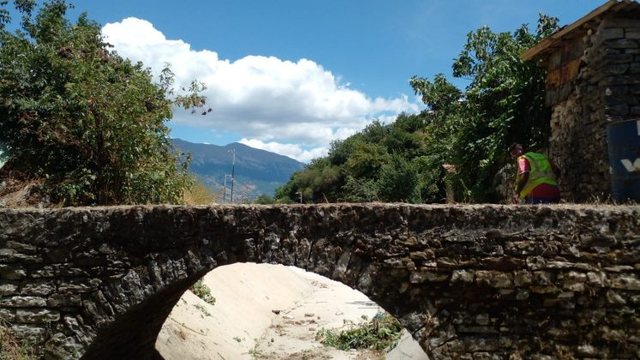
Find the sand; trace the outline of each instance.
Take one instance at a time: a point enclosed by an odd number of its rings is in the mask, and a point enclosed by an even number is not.
[[[370,319],[382,310],[361,293],[342,284],[297,268],[278,265],[244,263],[220,267],[205,276],[204,282],[211,290],[217,302],[212,306],[188,291],[184,294],[165,323],[156,342],[156,347],[166,360],[209,359],[287,359],[291,360],[332,359],[428,359],[408,333],[403,336],[402,344],[387,355],[366,351],[342,351],[322,345],[315,337],[320,329],[345,329],[349,323],[361,323]]]

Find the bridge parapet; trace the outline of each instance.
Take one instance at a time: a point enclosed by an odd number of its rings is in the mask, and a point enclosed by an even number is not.
[[[302,267],[360,290],[399,319],[434,359],[601,358],[640,358],[640,340],[640,206],[438,206],[395,204],[331,204],[323,205],[260,206],[71,208],[54,210],[0,209],[0,318],[10,324],[15,333],[35,344],[48,358],[115,359],[157,357],[154,346],[159,329],[181,295],[193,282],[215,267],[238,262],[277,263]]]

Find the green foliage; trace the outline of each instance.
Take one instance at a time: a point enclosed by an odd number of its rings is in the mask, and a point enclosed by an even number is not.
[[[541,15],[539,20],[538,33],[532,34],[524,25],[512,33],[495,33],[485,27],[469,33],[463,50],[453,64],[454,76],[470,78],[471,82],[464,93],[461,105],[448,110],[440,120],[445,123],[446,132],[440,132],[438,136],[442,142],[449,144],[448,155],[443,158],[445,162],[455,164],[458,170],[456,174],[458,189],[466,184],[472,201],[481,202],[498,200],[493,190],[493,177],[509,160],[506,149],[513,142],[525,143],[532,148],[546,146],[549,135],[549,111],[544,105],[544,71],[531,62],[524,62],[518,57],[522,52],[531,47],[557,27],[557,19]],[[413,88],[418,93],[423,93],[421,88]],[[441,96],[448,98],[448,91]]]
[[[360,133],[341,141],[334,142],[326,158],[316,159],[303,170],[294,174],[288,183],[276,191],[277,202],[297,202],[301,193],[304,202],[335,202],[339,201],[360,202],[381,201],[422,203],[425,186],[438,186],[425,183],[420,179],[433,177],[431,167],[424,166],[419,159],[423,159],[427,152],[424,133],[422,133],[426,119],[424,114],[407,115],[402,113],[395,123],[387,125],[376,122],[372,123]]]
[[[212,294],[210,288],[204,284],[202,278],[195,283],[193,285],[189,290],[207,303],[211,305],[215,305],[216,299]]]
[[[327,157],[315,161],[302,171],[295,174],[290,181],[277,192],[277,201],[293,201],[297,193],[302,193],[305,201],[316,202],[325,201],[323,196],[330,201],[375,201],[442,202],[445,198],[446,182],[458,201],[495,202],[499,200],[495,191],[494,177],[511,160],[506,151],[512,142],[520,142],[531,148],[545,147],[548,141],[550,113],[544,104],[545,89],[544,71],[533,63],[521,61],[520,54],[557,29],[557,18],[540,15],[536,34],[523,25],[514,32],[496,33],[485,27],[469,33],[463,49],[452,65],[454,76],[470,79],[470,85],[463,91],[451,84],[443,74],[437,74],[432,79],[415,76],[411,78],[410,85],[428,107],[423,113],[414,115],[400,114],[394,124],[384,125],[375,121],[361,132],[341,141],[333,142]],[[448,172],[443,169],[445,165],[456,171]]]
[[[256,198],[255,203],[260,204],[266,205],[275,203],[275,200],[270,196],[266,194],[262,194]]]
[[[154,83],[150,71],[140,63],[134,64],[115,53],[102,39],[99,26],[83,15],[73,24],[65,17],[70,5],[63,0],[50,0],[36,10],[31,1],[16,2],[17,9],[23,13],[22,29],[12,32],[0,28],[0,119],[0,142],[17,170],[45,180],[44,190],[56,201],[66,205],[179,202],[190,181],[186,171],[188,159],[177,159],[171,148],[165,123],[172,115],[172,106],[202,106],[205,100],[197,94],[204,86],[194,82],[186,95],[173,95],[173,75],[167,67],[158,84]],[[6,24],[9,20],[4,1],[1,5],[0,24]]]
[[[371,321],[354,326],[352,328],[338,332],[327,329],[322,329],[316,334],[316,338],[321,341],[322,344],[333,347],[344,351],[352,349],[360,349],[383,350],[388,348],[394,346],[401,336],[402,327],[398,321],[388,314],[378,313]]]

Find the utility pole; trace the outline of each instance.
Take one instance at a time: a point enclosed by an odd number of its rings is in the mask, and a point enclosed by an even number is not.
[[[235,178],[234,175],[235,162],[236,156],[236,151],[234,147],[231,151],[233,155],[232,167],[231,178],[231,187],[230,202],[233,203],[234,187]]]
[[[226,199],[227,185],[226,186],[227,177],[230,175],[228,174],[224,174],[223,187],[223,203],[226,203]]]

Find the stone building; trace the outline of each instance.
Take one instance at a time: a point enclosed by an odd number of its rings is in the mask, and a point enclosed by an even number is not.
[[[608,157],[611,141],[607,136],[607,129],[613,124],[625,122],[631,125],[637,120],[638,136],[640,136],[640,3],[630,0],[610,0],[572,24],[564,27],[524,53],[522,59],[536,61],[547,69],[547,105],[552,107],[550,150],[550,155],[563,171],[560,182],[563,199],[572,202],[586,202],[609,199],[612,194],[612,180],[616,179]],[[638,137],[638,153],[628,161],[627,171],[640,177],[640,160],[633,161],[640,158],[640,137]]]

